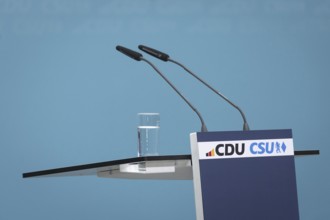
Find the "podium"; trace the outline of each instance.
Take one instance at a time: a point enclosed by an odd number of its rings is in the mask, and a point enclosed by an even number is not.
[[[294,151],[291,130],[265,130],[261,131],[206,132],[190,134],[191,150],[192,155],[176,155],[140,157],[67,167],[23,173],[23,178],[44,177],[78,176],[91,175],[107,178],[145,179],[176,180],[193,180],[195,197],[196,213],[197,220],[241,219],[294,220],[299,219],[294,157],[306,155],[319,155],[319,150]]]
[[[245,131],[196,133],[191,134],[191,141],[194,183],[196,214],[198,220],[238,219],[269,220],[298,220],[299,216],[294,157],[294,151],[291,130],[270,130],[266,131]]]

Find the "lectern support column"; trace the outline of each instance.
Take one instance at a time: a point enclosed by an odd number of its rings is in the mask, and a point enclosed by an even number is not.
[[[294,150],[292,136],[292,130],[285,130],[242,131],[226,132],[214,132],[192,133],[190,137],[192,154],[194,188],[197,220],[217,220],[221,219],[228,220],[251,220],[298,220],[299,216],[295,169],[294,158]]]

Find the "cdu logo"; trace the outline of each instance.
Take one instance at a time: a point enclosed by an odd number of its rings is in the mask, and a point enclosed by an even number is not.
[[[239,158],[254,157],[283,156],[294,155],[293,144],[292,139],[261,139],[257,140],[247,140],[227,141],[223,141],[215,143],[213,142],[205,142],[200,145],[200,157],[204,159],[212,159],[223,158],[221,159],[230,158]]]
[[[284,142],[280,143],[281,142],[252,142],[250,146],[250,152],[255,155],[258,154],[271,154],[275,153],[279,154],[281,153],[285,153],[287,147]]]
[[[216,155],[221,156],[226,156],[239,155],[243,155],[245,151],[245,144],[243,143],[237,143],[235,144],[218,144],[217,146],[207,153],[206,152],[206,157],[212,157]]]

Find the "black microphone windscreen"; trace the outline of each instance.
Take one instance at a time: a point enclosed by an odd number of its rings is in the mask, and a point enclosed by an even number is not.
[[[150,55],[155,57],[164,61],[168,61],[169,57],[169,55],[154,49],[143,45],[139,45],[138,48],[143,51],[149,54]]]
[[[130,57],[133,59],[138,60],[136,61],[140,61],[142,57],[142,54],[141,54],[137,52],[124,47],[118,45],[117,47],[116,45],[116,50],[117,50]]]

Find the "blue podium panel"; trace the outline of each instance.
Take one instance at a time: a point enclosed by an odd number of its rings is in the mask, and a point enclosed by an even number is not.
[[[197,219],[214,220],[224,219],[225,220],[242,220],[246,219],[261,220],[295,220],[299,219],[294,158],[294,151],[291,130],[270,130],[266,131],[245,131],[196,133],[191,134],[191,140],[194,184]]]

